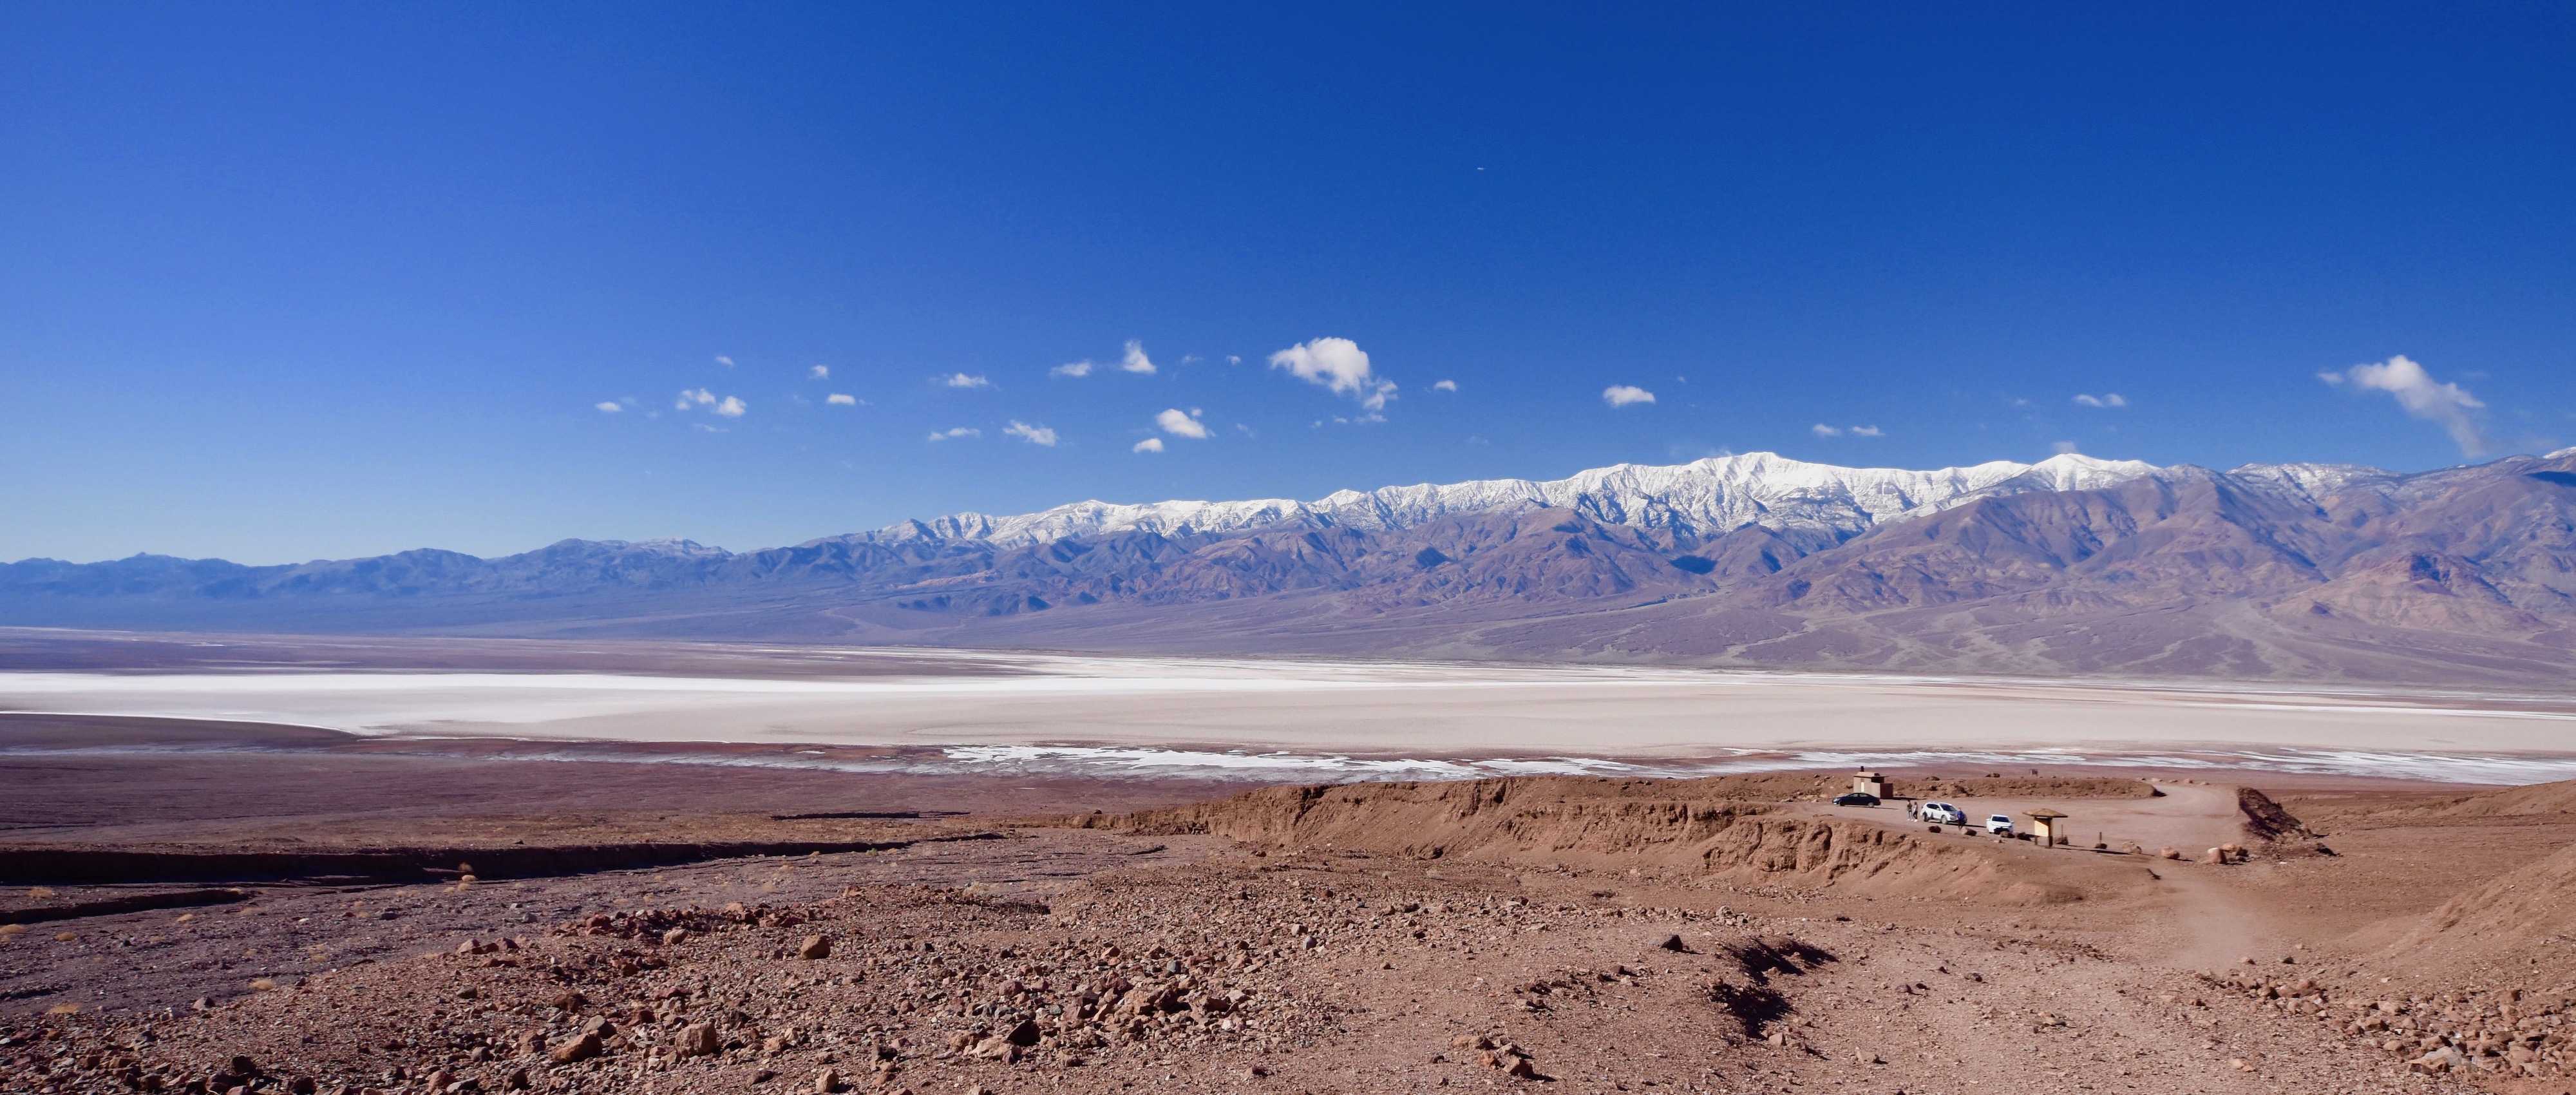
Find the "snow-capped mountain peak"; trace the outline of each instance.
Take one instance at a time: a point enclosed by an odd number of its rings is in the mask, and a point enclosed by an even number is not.
[[[964,513],[888,527],[870,535],[879,539],[975,539],[1010,545],[1113,532],[1206,533],[1269,527],[1343,527],[1374,531],[1405,529],[1458,513],[1514,513],[1546,507],[1570,508],[1602,521],[1669,531],[1686,539],[1703,539],[1752,525],[1845,539],[1883,521],[1934,511],[1986,494],[2102,488],[2154,473],[2153,464],[2062,454],[2034,464],[2001,461],[1928,471],[1840,467],[1759,452],[1713,457],[1678,465],[1623,464],[1583,471],[1561,480],[1496,479],[1340,491],[1312,501],[1268,499],[1121,504],[1087,501],[1011,517]]]

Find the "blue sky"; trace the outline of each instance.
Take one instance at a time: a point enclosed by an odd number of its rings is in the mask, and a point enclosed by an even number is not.
[[[2563,6],[2175,6],[1353,7],[848,5],[12,5],[0,23],[0,377],[14,407],[0,438],[0,558],[170,553],[269,562],[435,546],[495,555],[559,539],[676,536],[749,549],[963,509],[1013,513],[1073,500],[1283,496],[1764,450],[1830,463],[1925,467],[2080,451],[2170,464],[2329,459],[2415,470],[2576,440],[2576,10]],[[2405,355],[2422,373],[2348,370]],[[1122,368],[1132,341],[1154,371]]]

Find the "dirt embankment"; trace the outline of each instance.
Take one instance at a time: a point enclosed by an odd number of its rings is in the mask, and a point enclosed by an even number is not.
[[[98,884],[315,880],[358,883],[412,883],[455,879],[461,876],[488,878],[542,877],[756,856],[796,856],[896,849],[927,841],[999,838],[998,831],[928,833],[919,838],[866,841],[672,842],[562,845],[501,848],[401,848],[308,852],[136,851],[99,848],[0,848],[0,881],[12,884]]]
[[[2386,951],[2391,963],[2438,977],[2441,981],[2523,986],[2545,984],[2576,976],[2576,954],[2571,954],[2571,943],[2576,943],[2576,847],[2569,847],[2524,868],[2464,890],[2427,915]]]
[[[2163,796],[2153,784],[2137,779],[2101,777],[2026,777],[1991,775],[1979,777],[1956,778],[1936,776],[1889,779],[1889,796],[1902,799],[2069,798],[2110,798],[2143,799]]]
[[[2402,811],[2388,811],[2419,818],[2472,818],[2513,817],[2576,813],[2576,781],[2562,781],[2488,791],[2436,800]]]
[[[2562,847],[2461,891],[2419,920],[2386,951],[2392,962],[2455,980],[2531,984],[2576,977],[2576,845]],[[2500,820],[2520,832],[2524,821],[2576,812],[2576,781],[2509,788],[2405,805],[2373,817],[2382,823],[2400,818],[2435,824],[2445,833],[2484,833]]]
[[[1262,789],[1215,801],[1120,815],[1093,815],[1064,819],[1065,824],[1141,834],[1208,834],[1276,848],[1318,847],[1421,859],[1457,858],[1515,864],[1572,864],[1592,868],[1662,867],[1765,883],[2019,904],[2080,900],[2088,865],[2035,861],[2018,847],[1933,839],[1862,820],[1811,815],[1780,804],[1721,797],[1732,787],[1721,781],[1525,777],[1437,783],[1359,784]]]

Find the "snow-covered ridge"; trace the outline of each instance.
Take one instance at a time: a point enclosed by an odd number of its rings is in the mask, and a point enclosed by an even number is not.
[[[1880,522],[1941,509],[1985,494],[2101,488],[2151,474],[2161,469],[2141,461],[2106,461],[2069,453],[2031,464],[2002,461],[1927,471],[1843,467],[1792,460],[1770,453],[1751,453],[1665,466],[1620,464],[1548,482],[1508,479],[1387,487],[1365,492],[1345,490],[1307,503],[1293,500],[1171,501],[1134,505],[1087,501],[1014,517],[967,513],[891,526],[866,535],[869,539],[977,539],[1009,546],[1105,533],[1144,531],[1175,535],[1274,527],[1342,527],[1375,531],[1410,528],[1451,514],[1512,513],[1547,507],[1570,508],[1602,521],[1662,529],[1702,539],[1752,525],[1848,538]]]

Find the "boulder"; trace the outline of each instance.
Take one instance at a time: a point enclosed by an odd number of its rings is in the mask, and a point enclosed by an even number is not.
[[[586,1031],[571,1041],[556,1048],[550,1056],[553,1061],[560,1063],[573,1063],[596,1057],[602,1052],[604,1044],[602,1035],[597,1031]]]
[[[827,958],[831,950],[831,942],[828,937],[821,935],[811,935],[804,938],[797,953],[799,958],[809,960],[817,960]]]
[[[687,1025],[678,1030],[673,1046],[680,1057],[713,1056],[721,1051],[721,1041],[713,1024],[701,1022]]]

